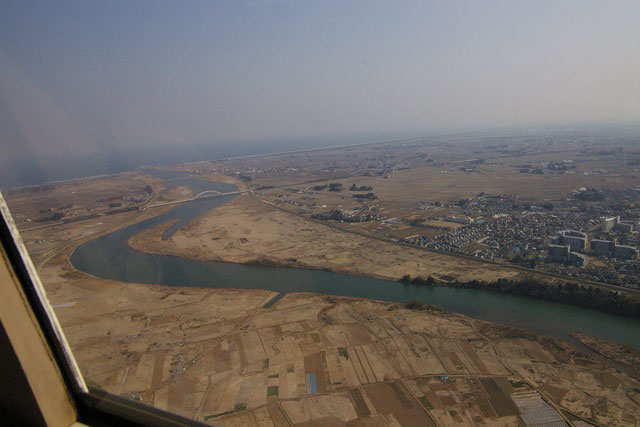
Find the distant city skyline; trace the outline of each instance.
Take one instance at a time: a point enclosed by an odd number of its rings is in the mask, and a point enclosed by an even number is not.
[[[0,155],[6,164],[24,160],[37,166],[51,159],[156,148],[168,150],[206,145],[215,151],[243,141],[256,144],[305,139],[309,141],[387,139],[464,130],[548,124],[640,121],[640,3],[632,1],[601,2],[595,1],[400,2],[370,1],[335,2],[249,1],[169,3],[151,2],[0,2]]]

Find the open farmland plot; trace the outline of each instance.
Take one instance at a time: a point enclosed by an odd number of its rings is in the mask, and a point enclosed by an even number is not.
[[[444,367],[436,355],[431,348],[427,340],[423,335],[417,334],[407,334],[393,339],[402,355],[416,375],[439,374],[443,374],[446,372]]]
[[[419,403],[401,382],[392,382],[367,386],[362,389],[371,402],[374,410],[379,414],[388,415],[392,415],[402,426],[429,426],[434,425],[431,419]]]
[[[289,400],[282,402],[282,406],[294,424],[308,422],[313,420],[316,425],[336,425],[359,418],[351,398],[349,392],[340,392],[293,400]]]
[[[489,396],[490,401],[498,416],[502,416],[517,415],[519,412],[516,406],[511,399],[499,386],[493,378],[482,378],[481,383]]]
[[[480,422],[490,425],[519,425],[517,413],[498,415],[496,410],[493,406],[491,398],[483,387],[478,379],[471,377],[431,377],[404,381],[407,387],[441,425],[475,425]]]
[[[340,347],[327,350],[327,362],[329,374],[332,383],[331,386],[334,389],[346,387],[351,387],[359,385],[360,381],[353,364],[352,359],[345,347]]]

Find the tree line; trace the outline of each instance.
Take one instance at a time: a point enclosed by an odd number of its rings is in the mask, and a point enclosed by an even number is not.
[[[634,297],[614,291],[593,286],[586,286],[569,282],[558,284],[550,284],[530,278],[518,280],[512,280],[503,278],[490,282],[475,280],[463,282],[455,280],[446,282],[437,280],[430,276],[426,278],[414,277],[406,275],[399,280],[407,285],[422,286],[432,286],[436,285],[472,289],[476,289],[563,303],[594,309],[622,316],[640,319],[640,298]]]

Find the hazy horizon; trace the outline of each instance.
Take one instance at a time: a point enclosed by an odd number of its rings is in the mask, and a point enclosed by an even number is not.
[[[632,1],[611,3],[594,1],[538,2],[331,2],[257,1],[174,4],[154,2],[110,3],[0,2],[0,156],[4,175],[17,175],[25,166],[51,179],[46,165],[54,159],[80,162],[85,157],[104,157],[102,169],[109,170],[110,157],[133,162],[130,154],[155,149],[168,153],[204,149],[209,153],[268,152],[274,144],[301,148],[475,130],[546,125],[612,123],[636,123],[640,121],[640,30],[637,24],[640,4]]]

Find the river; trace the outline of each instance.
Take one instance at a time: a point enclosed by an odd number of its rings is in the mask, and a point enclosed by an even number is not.
[[[394,302],[420,301],[426,304],[439,306],[448,311],[460,313],[471,317],[516,327],[545,335],[571,340],[570,333],[577,332],[608,341],[640,347],[640,321],[570,305],[483,291],[436,286],[418,287],[387,280],[308,269],[270,267],[211,261],[198,261],[174,256],[147,254],[131,248],[126,242],[133,235],[154,226],[177,220],[163,235],[165,239],[189,221],[231,200],[234,196],[226,196],[181,204],[164,213],[85,243],[76,248],[71,257],[71,264],[79,270],[101,278],[126,282],[216,288],[262,289],[279,292],[308,292],[331,295],[365,298]],[[196,194],[205,190],[228,192],[236,190],[233,185],[208,181],[173,172],[145,170],[145,172],[165,180],[187,177],[168,185],[190,186]]]

